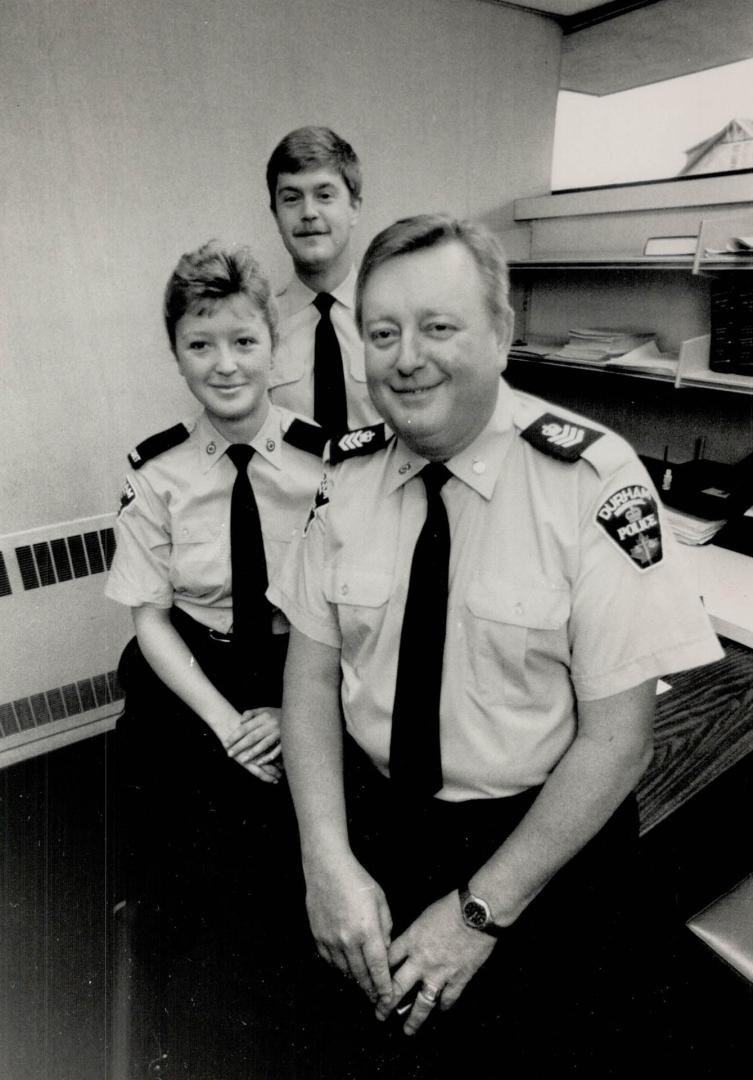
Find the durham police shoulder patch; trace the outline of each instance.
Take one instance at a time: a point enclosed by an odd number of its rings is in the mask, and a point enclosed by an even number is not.
[[[603,436],[603,431],[591,428],[577,421],[548,412],[539,417],[521,432],[521,436],[537,449],[546,454],[566,462],[576,462],[590,445]]]
[[[595,520],[621,552],[641,572],[651,569],[662,561],[663,555],[661,528],[656,499],[651,489],[641,483],[618,488],[597,510]]]

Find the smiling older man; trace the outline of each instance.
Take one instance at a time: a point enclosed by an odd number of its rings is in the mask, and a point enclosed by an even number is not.
[[[637,918],[637,812],[632,792],[650,759],[656,676],[716,660],[722,652],[697,597],[687,593],[650,479],[626,442],[593,423],[510,389],[502,378],[512,327],[504,259],[496,240],[480,227],[441,216],[422,216],[395,223],[372,240],[360,270],[355,300],[370,394],[388,426],[365,429],[332,446],[329,466],[298,549],[269,593],[294,625],[285,679],[283,749],[299,822],[310,923],[320,954],[359,985],[383,1024],[358,1028],[364,1070],[403,1076],[498,1076],[514,1065],[542,1068],[552,1050],[559,1067],[593,1065],[597,1037],[611,1061],[622,1052],[604,1036],[610,1025],[635,1042],[627,1010],[634,998],[632,921]]]

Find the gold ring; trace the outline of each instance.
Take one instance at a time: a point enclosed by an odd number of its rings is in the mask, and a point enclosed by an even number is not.
[[[424,982],[421,987],[418,993],[423,997],[425,1001],[432,1005],[436,1003],[442,991],[428,983]]]

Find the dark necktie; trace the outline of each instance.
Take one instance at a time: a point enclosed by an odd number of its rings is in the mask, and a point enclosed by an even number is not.
[[[414,550],[400,642],[390,748],[390,775],[393,781],[420,797],[430,797],[442,787],[439,714],[449,583],[450,534],[446,510],[441,495],[441,488],[451,474],[442,463],[429,463],[419,474],[425,485],[427,498],[427,515]]]
[[[327,431],[333,434],[340,434],[348,430],[347,407],[342,357],[339,343],[331,318],[331,308],[335,301],[329,293],[319,293],[312,302],[320,313],[315,333],[314,362],[314,419]]]
[[[271,607],[265,597],[268,581],[265,555],[259,513],[248,473],[248,466],[254,451],[248,444],[233,444],[227,448],[227,454],[235,466],[237,473],[232,490],[230,524],[233,617],[233,640],[245,649],[253,647],[260,659],[266,647],[271,633]]]

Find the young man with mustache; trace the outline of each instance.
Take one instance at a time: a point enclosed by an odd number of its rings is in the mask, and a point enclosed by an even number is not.
[[[351,239],[358,220],[361,203],[361,166],[352,147],[329,128],[308,126],[289,132],[272,152],[266,171],[271,208],[284,244],[293,259],[295,275],[277,298],[280,315],[281,340],[273,372],[270,393],[273,402],[313,419],[333,434],[379,421],[366,389],[363,349],[354,321],[353,304],[355,281]]]

